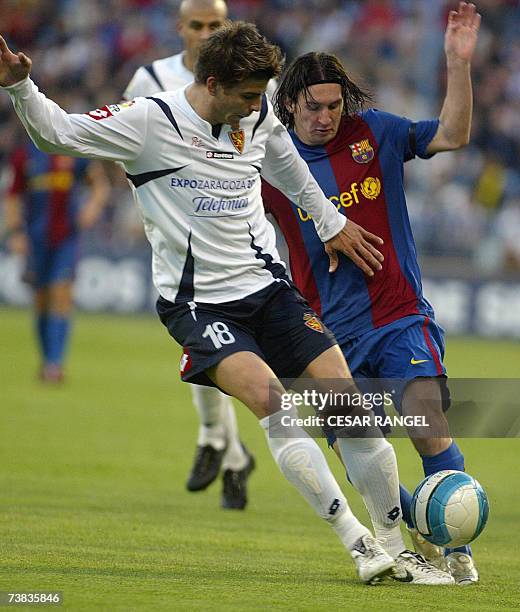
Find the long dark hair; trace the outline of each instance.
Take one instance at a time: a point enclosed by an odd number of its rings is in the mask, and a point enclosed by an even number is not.
[[[373,99],[371,94],[360,87],[350,80],[340,61],[335,55],[321,52],[311,52],[297,58],[291,63],[282,76],[273,100],[275,112],[282,123],[288,128],[292,128],[294,124],[293,114],[287,109],[287,105],[297,105],[299,94],[303,92],[307,102],[311,99],[308,88],[313,85],[321,83],[338,83],[341,87],[344,106],[343,115],[351,116],[362,110],[365,104]]]

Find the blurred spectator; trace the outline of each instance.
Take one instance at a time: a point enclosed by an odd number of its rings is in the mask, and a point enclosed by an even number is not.
[[[510,209],[520,196],[520,12],[517,0],[479,0],[476,5],[483,16],[479,46],[473,70],[475,108],[471,146],[461,152],[441,155],[430,164],[415,163],[407,172],[410,211],[421,253],[429,255],[455,254],[479,262],[477,235],[500,245],[497,233],[514,214]],[[353,77],[373,91],[375,104],[418,120],[439,114],[444,78],[442,38],[448,11],[459,4],[454,0],[269,0],[229,0],[230,18],[255,21],[266,36],[280,45],[289,58],[314,49],[337,53]],[[66,110],[82,112],[117,100],[137,67],[181,50],[181,42],[174,28],[179,1],[174,0],[0,0],[0,29],[13,47],[29,52],[39,70],[32,76],[45,92],[67,91]],[[117,184],[97,244],[108,238],[111,249],[127,250],[141,243],[134,231],[121,231],[120,218],[132,220],[126,203],[123,215],[116,211],[118,202],[127,202],[124,186]],[[6,96],[0,98],[0,170],[19,138],[19,130]],[[504,240],[503,265],[520,270],[518,258],[510,257]],[[478,232],[471,241],[468,232]]]

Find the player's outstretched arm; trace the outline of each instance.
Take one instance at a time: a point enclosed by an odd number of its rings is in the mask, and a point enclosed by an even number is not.
[[[462,147],[469,142],[471,126],[472,110],[472,90],[470,69],[477,42],[481,19],[474,4],[464,2],[460,2],[457,11],[452,10],[449,14],[444,46],[447,62],[447,90],[440,116],[440,122],[437,132],[427,148],[427,152],[431,154],[441,151],[452,150]]]
[[[96,159],[125,162],[136,159],[143,151],[146,141],[148,105],[146,100],[123,109],[116,105],[107,106],[85,114],[68,114],[54,102],[43,95],[29,77],[31,60],[22,53],[14,54],[8,47],[4,39],[0,36],[0,85],[10,96],[17,114],[33,142],[44,152]]]
[[[383,240],[350,220],[349,220],[342,230],[325,244],[325,250],[329,257],[329,272],[334,272],[338,266],[338,252],[342,253],[351,259],[363,272],[369,276],[373,276],[375,271],[381,270],[384,257],[376,247],[383,245]]]
[[[32,62],[26,55],[21,52],[14,54],[9,48],[4,38],[0,35],[0,86],[7,87],[25,79],[30,73]]]

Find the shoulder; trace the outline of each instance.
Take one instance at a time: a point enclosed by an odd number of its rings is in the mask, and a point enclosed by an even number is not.
[[[161,70],[169,70],[176,71],[179,66],[183,66],[182,59],[182,53],[158,59],[152,62],[152,66],[156,69]]]
[[[139,67],[132,78],[125,91],[123,97],[128,100],[140,96],[146,96],[156,94],[157,92],[175,88],[188,82],[193,78],[191,74],[184,66],[182,62],[182,53],[169,57],[158,59],[149,64]]]
[[[161,106],[165,104],[172,107],[183,107],[183,101],[185,100],[184,93],[183,93],[186,86],[183,86],[174,90],[168,90],[155,93],[151,96],[148,96],[146,101],[152,104],[152,107]]]
[[[272,100],[278,86],[278,82],[274,79],[270,79],[267,85],[266,94],[268,96],[269,100]]]
[[[161,85],[161,89],[164,91],[177,89],[194,80],[194,74],[185,67],[183,60],[183,54],[181,53],[176,55],[154,61],[152,65],[154,72],[154,77]]]
[[[375,108],[369,108],[361,113],[358,117],[368,123],[378,123],[382,125],[390,125],[408,120],[403,117],[394,114]]]
[[[125,90],[123,94],[123,99],[130,100],[139,96],[146,96],[153,92],[152,90],[156,89],[153,78],[148,70],[148,66],[142,66],[137,69]]]
[[[374,108],[371,108],[360,115],[378,142],[392,142],[396,144],[400,147],[407,142],[410,128],[412,121],[407,118]]]
[[[285,127],[281,123],[276,115],[270,98],[266,92],[262,97],[262,101],[260,111],[254,115],[256,115],[256,121],[255,125],[256,129],[260,128],[262,125],[264,129],[272,130],[279,127],[286,131]]]

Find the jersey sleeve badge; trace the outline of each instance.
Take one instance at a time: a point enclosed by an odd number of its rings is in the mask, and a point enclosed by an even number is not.
[[[108,118],[128,108],[129,108],[135,104],[135,100],[131,100],[129,101],[125,101],[119,104],[106,105],[98,109],[93,110],[85,114],[90,117],[96,120],[100,120]]]
[[[98,109],[95,109],[86,113],[85,114],[93,119],[97,120],[101,120],[113,116],[111,108],[108,104]]]

